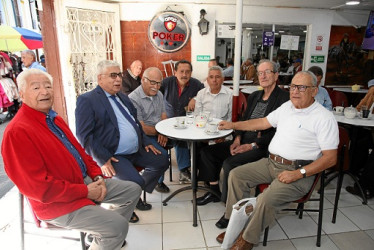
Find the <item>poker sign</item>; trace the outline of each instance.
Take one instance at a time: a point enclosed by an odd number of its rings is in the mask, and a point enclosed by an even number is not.
[[[170,53],[175,52],[183,48],[187,43],[190,37],[190,33],[191,33],[189,25],[187,21],[183,15],[179,13],[171,11],[164,11],[166,12],[161,12],[155,15],[151,21],[148,28],[148,37],[152,45],[157,49],[161,51]]]

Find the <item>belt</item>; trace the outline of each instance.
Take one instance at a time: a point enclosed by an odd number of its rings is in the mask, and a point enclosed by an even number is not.
[[[284,158],[278,155],[275,155],[271,153],[269,154],[269,158],[273,160],[278,163],[288,165],[294,165],[295,163],[295,161],[292,161]]]

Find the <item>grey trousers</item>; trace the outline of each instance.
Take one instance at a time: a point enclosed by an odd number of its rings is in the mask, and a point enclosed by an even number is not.
[[[285,170],[295,170],[294,166],[279,164],[268,158],[264,158],[260,160],[240,166],[232,170],[229,175],[228,186],[228,196],[226,204],[225,218],[230,218],[232,210],[232,206],[241,199],[249,197],[250,189],[262,183],[272,183],[263,193],[258,196],[255,209],[251,215],[248,223],[243,232],[243,239],[254,244],[258,244],[261,232],[270,225],[275,222],[275,217],[276,211],[281,209],[291,202],[299,199],[309,192],[314,180],[314,176],[303,178],[289,184],[279,182],[277,178],[278,174]]]
[[[92,234],[94,236],[94,240],[91,245],[90,250],[111,250],[120,249],[127,235],[129,226],[128,223],[130,218],[139,199],[142,190],[138,184],[130,181],[124,181],[113,179],[106,179],[107,195],[102,203],[106,203],[111,204],[110,209],[105,209],[100,206],[88,205],[90,206],[85,206],[73,212],[48,221],[46,222],[65,228],[74,229]],[[87,185],[92,182],[91,178],[87,176],[84,181]]]

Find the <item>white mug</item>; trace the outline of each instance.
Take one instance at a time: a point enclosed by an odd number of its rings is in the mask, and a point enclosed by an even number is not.
[[[206,130],[208,133],[217,133],[218,131],[218,123],[216,123],[210,122],[212,123],[208,123],[206,127],[207,127]]]
[[[343,113],[344,109],[344,107],[342,106],[337,106],[332,109],[335,111],[335,112],[340,114]]]
[[[186,120],[186,118],[184,117],[177,117],[176,120],[177,121],[176,126],[180,128],[182,128],[186,126],[185,122]]]

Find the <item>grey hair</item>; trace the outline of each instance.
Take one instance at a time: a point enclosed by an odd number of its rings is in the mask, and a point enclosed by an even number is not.
[[[219,66],[217,65],[210,67],[208,71],[208,75],[211,71],[216,70],[220,71],[222,77],[224,77],[223,69]]]
[[[149,77],[149,73],[152,71],[155,71],[159,73],[161,77],[161,80],[163,80],[163,75],[159,68],[155,67],[150,67],[146,69],[143,73],[143,77],[147,77],[147,78]]]
[[[107,68],[112,67],[117,67],[121,68],[120,64],[114,61],[110,60],[102,60],[104,61],[100,61],[97,66],[97,73],[98,75],[103,73]]]
[[[273,70],[271,70],[275,73],[278,72],[278,69],[276,64],[272,61],[268,59],[264,59],[260,60],[256,70],[258,71],[259,66],[264,63],[268,63],[272,65]]]
[[[28,78],[33,75],[41,75],[46,76],[52,85],[53,85],[53,79],[51,75],[39,69],[33,68],[22,71],[18,76],[17,79],[18,89],[24,92],[26,87],[27,82],[27,78]]]
[[[300,73],[300,75],[309,76],[311,80],[312,86],[317,86],[317,78],[314,73],[313,73],[309,71],[302,71],[298,72],[295,76],[299,75]]]
[[[32,56],[34,59],[35,61],[36,59],[36,54],[31,50],[25,50],[21,52],[21,56],[23,54],[27,54]]]

